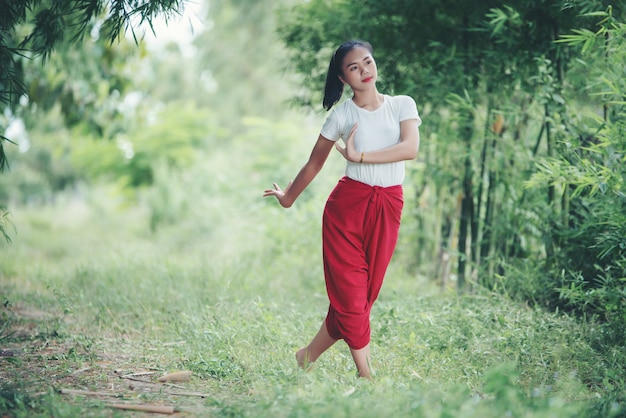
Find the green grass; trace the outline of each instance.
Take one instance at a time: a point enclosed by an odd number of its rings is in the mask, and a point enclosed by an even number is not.
[[[516,304],[494,294],[472,294],[459,297],[453,291],[442,292],[423,278],[415,277],[396,265],[391,266],[381,295],[372,312],[374,382],[358,380],[348,350],[341,341],[320,359],[309,373],[295,368],[294,352],[315,333],[328,306],[321,274],[318,238],[304,238],[292,249],[286,243],[308,233],[315,235],[317,220],[303,223],[297,210],[288,216],[271,208],[236,218],[249,227],[215,227],[251,232],[259,247],[244,241],[238,254],[235,243],[205,241],[203,233],[194,233],[181,222],[150,235],[141,225],[145,210],[114,211],[108,218],[90,206],[68,201],[53,208],[15,211],[14,219],[19,231],[11,246],[5,246],[0,257],[2,298],[11,302],[6,311],[12,333],[5,333],[2,347],[16,351],[15,356],[2,358],[0,409],[17,416],[108,416],[116,412],[107,406],[112,400],[146,404],[169,404],[207,416],[330,416],[335,417],[370,416],[471,417],[532,416],[560,417],[583,416],[596,397],[604,395],[601,387],[589,387],[595,374],[607,368],[605,360],[589,346],[586,330],[573,320]],[[153,383],[162,373],[179,370],[192,370],[192,381],[181,384],[185,391],[206,393],[204,398],[171,395],[171,388]],[[261,218],[269,213],[284,222],[274,240],[259,238]],[[116,393],[120,398],[60,395],[61,388]],[[133,382],[119,376],[147,371],[151,386],[130,388]],[[232,249],[228,255],[218,249],[225,245]],[[226,231],[214,230],[213,234],[224,237]]]

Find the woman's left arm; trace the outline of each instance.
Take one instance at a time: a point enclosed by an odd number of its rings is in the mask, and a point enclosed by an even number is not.
[[[420,137],[417,119],[411,119],[400,122],[400,142],[392,146],[376,151],[360,152],[356,151],[354,143],[354,137],[357,126],[353,127],[346,142],[346,147],[342,148],[339,144],[335,144],[337,149],[348,161],[359,163],[367,163],[374,164],[395,162],[415,159],[418,153],[420,142]]]

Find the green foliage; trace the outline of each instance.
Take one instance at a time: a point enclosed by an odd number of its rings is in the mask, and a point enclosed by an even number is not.
[[[99,0],[42,1],[27,0],[18,2],[10,1],[2,2],[2,18],[0,18],[0,104],[11,110],[18,109],[20,98],[38,94],[32,88],[40,88],[25,80],[24,67],[28,65],[24,61],[41,58],[44,63],[51,55],[54,49],[64,44],[68,47],[81,42],[87,33],[101,33],[106,40],[111,43],[120,39],[127,31],[131,32],[136,42],[135,25],[145,23],[152,27],[152,20],[159,15],[171,16],[179,11],[183,3],[181,0],[160,0],[144,1],[113,0],[104,2]],[[78,104],[78,113],[82,112],[80,98],[73,97],[74,93],[85,94],[74,89],[57,91],[56,101],[63,105],[72,107]],[[0,173],[8,165],[3,142],[12,143],[11,139],[0,134]],[[93,68],[99,62],[83,60],[72,69]],[[75,111],[66,111],[67,117],[80,118]],[[81,55],[81,48],[73,50]],[[5,126],[0,125],[2,132]],[[91,66],[85,65],[91,62]]]
[[[10,336],[15,322],[15,314],[12,309],[12,305],[10,301],[5,299],[4,296],[0,299],[4,299],[0,308],[0,342]]]
[[[153,19],[160,15],[171,16],[181,9],[183,2],[179,0],[161,0],[143,1],[113,0],[105,2],[99,0],[45,1],[26,0],[22,1],[3,1],[0,22],[0,104],[6,106],[9,111],[19,107],[19,100],[29,94],[36,104],[42,100],[39,96],[42,85],[38,83],[42,78],[29,82],[24,79],[24,61],[41,58],[43,63],[50,57],[53,50],[66,42],[66,53],[84,54],[81,48],[70,49],[72,44],[80,43],[87,33],[102,33],[110,44],[119,39],[129,30],[137,43],[135,24],[146,22],[151,28]],[[73,88],[61,88],[57,85],[52,87],[56,94],[46,96],[44,100],[60,103],[69,124],[86,123],[92,129],[104,130],[103,125],[108,123],[108,112],[101,118],[84,117],[85,107],[97,114],[96,107],[101,110],[103,87],[101,81],[97,87],[81,85],[85,78],[77,77]],[[107,60],[80,59],[77,65],[69,66],[70,71],[96,68]],[[15,143],[0,133],[0,174],[9,166],[3,143]],[[3,219],[0,223],[0,233],[7,238],[3,212]],[[85,96],[92,96],[95,91],[97,100],[91,97],[84,101]],[[107,52],[107,48],[101,43],[101,51]],[[0,124],[0,132],[6,130],[4,124]],[[53,104],[47,103],[49,109]]]
[[[11,239],[6,228],[10,225],[12,225],[10,219],[10,212],[4,206],[0,205],[0,233],[3,239],[8,243],[10,243]]]
[[[198,160],[197,151],[203,149],[209,144],[217,144],[208,110],[199,109],[191,104],[171,103],[165,108],[155,112],[148,121],[140,123],[117,135],[114,140],[104,140],[99,137],[87,136],[75,131],[74,139],[69,142],[67,152],[68,164],[79,173],[81,178],[91,181],[97,181],[105,179],[114,179],[122,187],[131,189],[151,184],[154,178],[154,167],[162,162],[176,168],[184,167]]]
[[[59,46],[45,63],[41,58],[35,58],[24,64],[24,77],[28,90],[26,104],[14,108],[16,115],[25,119],[28,128],[34,128],[43,113],[58,109],[65,126],[70,129],[78,127],[87,133],[91,133],[106,138],[111,138],[124,129],[125,119],[130,115],[125,114],[124,101],[132,88],[133,78],[129,72],[134,61],[135,51],[127,41],[110,46],[105,39],[94,35],[77,44]]]
[[[16,203],[43,204],[53,201],[56,192],[75,188],[84,177],[72,163],[71,157],[72,153],[70,136],[59,121],[58,112],[52,111],[48,113],[41,113],[38,122],[39,126],[37,130],[29,131],[20,141],[20,147],[10,147],[9,154],[12,161],[11,168],[0,176],[0,202],[6,202],[7,207],[11,206]]]
[[[52,1],[37,1],[27,0],[18,2],[4,2],[2,19],[0,23],[2,34],[0,41],[0,54],[9,58],[1,61],[0,74],[4,74],[0,98],[0,103],[9,103],[15,97],[21,96],[25,91],[18,87],[22,86],[15,56],[42,56],[45,60],[60,43],[69,40],[73,42],[81,40],[96,26],[100,26],[102,31],[110,42],[117,41],[127,30],[134,34],[136,22],[146,22],[150,24],[155,17],[161,14],[168,16],[178,12],[183,4],[181,0],[155,0],[146,2],[133,0],[116,0],[106,1],[90,0],[86,1],[78,0],[60,2]]]
[[[626,59],[626,45],[624,41],[626,25],[613,18],[610,8],[599,23],[600,29],[594,33],[579,31],[562,39],[568,44],[583,48],[584,59],[596,63],[592,68],[588,64],[584,66],[589,87],[604,108],[604,117],[595,116],[589,130],[567,140],[562,147],[565,151],[559,157],[544,160],[529,183],[532,187],[542,183],[549,183],[571,196],[565,223],[555,222],[554,239],[557,249],[556,258],[550,267],[552,274],[560,278],[560,286],[555,286],[559,300],[554,295],[550,302],[582,314],[600,317],[614,333],[613,337],[618,341],[625,341],[624,327],[626,323],[626,295],[624,291],[626,280],[626,198],[624,190],[626,178],[626,168],[624,156],[626,152],[625,127],[626,107],[621,99],[626,89],[626,84],[622,70],[613,68]]]

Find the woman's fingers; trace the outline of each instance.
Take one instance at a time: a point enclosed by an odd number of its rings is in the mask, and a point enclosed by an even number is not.
[[[335,148],[345,159],[346,157],[346,148],[342,148],[340,144],[337,142],[339,142],[338,140],[335,144]]]
[[[343,156],[349,161],[354,161],[355,156],[357,152],[356,151],[354,140],[356,130],[358,126],[358,123],[355,123],[351,129],[348,137],[346,141],[346,147],[342,151]]]
[[[280,199],[280,197],[284,195],[289,189],[294,181],[290,181],[284,191],[283,191],[277,183],[273,183],[273,188],[264,190],[263,197],[274,196]]]
[[[263,196],[265,197],[270,196],[275,196],[279,193],[282,193],[282,191],[280,187],[279,187],[277,183],[273,183],[273,189],[268,189],[264,190],[264,192]]]
[[[351,129],[350,133],[349,134],[349,139],[354,137],[355,132],[358,126],[358,122],[356,122]]]

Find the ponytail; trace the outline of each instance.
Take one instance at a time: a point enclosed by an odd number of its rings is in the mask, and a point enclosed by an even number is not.
[[[357,40],[353,40],[342,43],[337,49],[331,58],[326,78],[324,93],[323,104],[324,109],[328,111],[339,101],[343,93],[344,87],[344,83],[338,78],[343,72],[342,66],[345,56],[353,49],[357,47],[363,47],[373,54],[373,48],[368,42]]]

